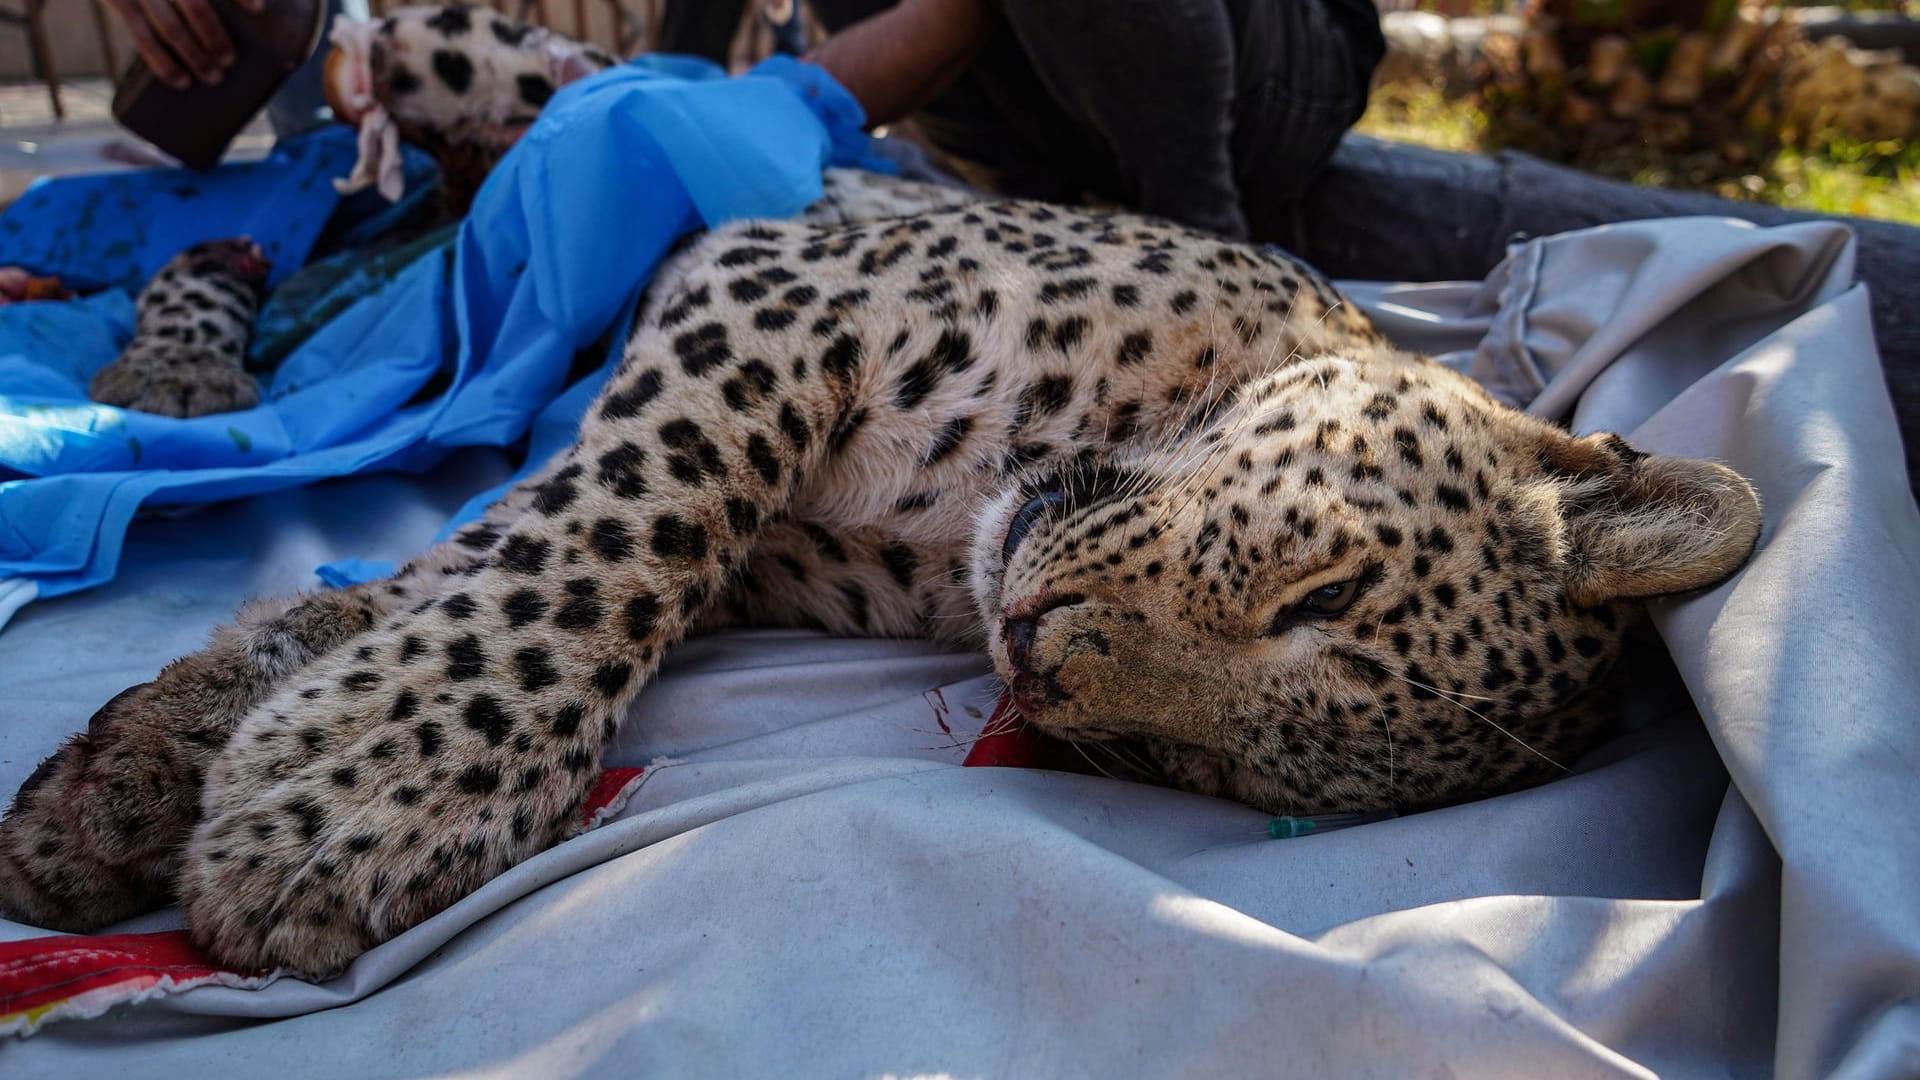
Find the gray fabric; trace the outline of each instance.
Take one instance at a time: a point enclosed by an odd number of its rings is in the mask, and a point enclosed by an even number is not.
[[[1624,426],[1643,449],[1718,457],[1755,479],[1768,505],[1762,551],[1729,585],[1655,610],[1685,689],[1652,675],[1630,711],[1636,728],[1551,784],[1502,798],[1283,842],[1264,839],[1262,814],[1228,803],[1085,776],[956,767],[993,694],[984,659],[913,644],[746,631],[690,643],[640,701],[610,765],[664,759],[614,822],[528,862],[319,987],[285,979],[261,991],[199,989],[102,1020],[62,1023],[0,1051],[6,1075],[821,1075],[945,1072],[957,1075],[1684,1076],[1888,1077],[1920,1074],[1920,730],[1916,730],[1920,532],[1844,231],[1822,226],[1769,230],[1699,219],[1601,229],[1523,245],[1486,286],[1355,286],[1355,297],[1406,343],[1429,348],[1575,427]],[[9,788],[113,691],[150,674],[247,592],[302,587],[312,564],[347,555],[390,558],[421,542],[458,498],[501,474],[504,461],[474,454],[424,479],[365,478],[136,527],[122,578],[111,587],[29,607],[0,638],[0,787]],[[0,939],[38,933],[0,922]],[[166,912],[135,927],[177,925]]]

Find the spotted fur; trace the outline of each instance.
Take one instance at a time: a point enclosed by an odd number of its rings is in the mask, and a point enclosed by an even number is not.
[[[547,101],[561,86],[619,63],[617,57],[603,50],[479,6],[423,5],[397,8],[372,25],[365,46],[365,73],[353,72],[347,51],[334,49],[327,62],[328,99],[337,117],[357,123],[360,110],[349,102],[363,97],[379,105],[394,122],[399,138],[430,153],[441,167],[441,182],[453,209],[463,209],[490,170],[536,118]],[[365,87],[351,86],[364,77]]]
[[[629,703],[683,636],[719,624],[816,626],[837,634],[932,636],[984,646],[1027,720],[1160,781],[1289,813],[1427,806],[1537,782],[1598,738],[1609,676],[1642,597],[1708,586],[1737,569],[1756,542],[1759,508],[1746,482],[1715,464],[1641,454],[1612,434],[1580,438],[1501,406],[1451,369],[1393,348],[1322,280],[1287,258],[1139,217],[992,200],[863,223],[833,199],[810,221],[730,224],[685,247],[660,273],[619,369],[582,422],[578,440],[479,523],[382,584],[262,609],[150,684],[120,697],[28,783],[0,831],[0,903],[44,925],[84,928],[156,899],[171,875],[196,939],[223,961],[329,972],[566,835]],[[114,891],[140,857],[144,888]],[[181,809],[204,777],[197,824]]]
[[[181,418],[252,408],[259,400],[259,386],[241,367],[269,267],[259,248],[247,239],[232,239],[199,243],[171,259],[143,288],[138,298],[135,334],[118,358],[92,376],[87,395],[96,402],[162,415]]]

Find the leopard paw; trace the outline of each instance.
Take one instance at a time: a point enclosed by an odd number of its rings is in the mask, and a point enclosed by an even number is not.
[[[163,906],[170,894],[177,849],[197,812],[197,787],[184,790],[172,780],[180,764],[177,745],[144,719],[167,711],[167,693],[151,682],[123,691],[95,714],[85,732],[74,736],[35,770],[20,788],[0,826],[0,912],[10,919],[50,929],[82,933]]]
[[[228,359],[209,356],[141,356],[125,356],[97,372],[88,385],[88,397],[97,402],[152,414],[183,418],[249,409],[258,404],[261,395],[255,379]]]
[[[479,644],[453,641],[451,670],[427,659],[441,652],[403,626],[366,635],[352,656],[335,655],[315,663],[283,693],[246,717],[208,775],[203,820],[187,847],[178,885],[194,940],[224,963],[257,968],[279,967],[317,978],[338,971],[363,952],[438,913],[500,873],[565,836],[596,772],[598,745],[577,712],[563,718],[538,711],[538,696],[469,676]]]
[[[310,661],[367,630],[387,593],[363,589],[249,603],[232,623],[215,631],[207,648],[172,662],[152,681],[122,692],[95,713],[84,732],[70,739],[23,783],[0,827],[0,914],[41,927],[83,932],[163,906],[171,896],[180,853],[200,815],[202,777],[244,714]]]

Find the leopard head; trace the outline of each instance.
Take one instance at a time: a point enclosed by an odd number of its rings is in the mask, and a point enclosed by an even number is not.
[[[1301,360],[1241,386],[1200,415],[1172,448],[1146,446],[1009,488],[984,510],[971,556],[974,597],[997,669],[1022,716],[1045,733],[1090,747],[1176,786],[1235,798],[1280,814],[1433,806],[1535,783],[1568,764],[1603,733],[1605,686],[1645,598],[1708,587],[1739,569],[1756,544],[1762,518],[1753,488],[1729,469],[1703,461],[1642,454],[1611,433],[1581,438],[1497,403],[1470,381],[1427,359],[1381,349],[1377,354]]]

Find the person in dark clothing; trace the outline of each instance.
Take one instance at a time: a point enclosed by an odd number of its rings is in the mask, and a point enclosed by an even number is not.
[[[857,97],[876,126],[905,119],[968,179],[1010,195],[1060,201],[1093,197],[1241,239],[1276,240],[1286,231],[1291,209],[1365,108],[1371,76],[1386,48],[1372,0],[834,0],[811,0],[810,10],[832,36],[806,57],[827,69]],[[705,0],[681,0],[669,5],[661,46],[668,51],[723,51],[741,8]]]

